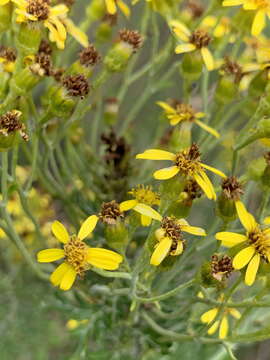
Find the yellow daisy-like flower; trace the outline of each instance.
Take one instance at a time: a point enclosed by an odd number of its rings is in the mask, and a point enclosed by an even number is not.
[[[49,31],[49,37],[50,41],[55,42],[59,49],[64,49],[65,45],[65,41],[67,36],[67,32],[71,34],[82,46],[87,47],[88,45],[88,40],[87,35],[78,28],[75,25],[71,20],[67,18],[67,14],[69,10],[67,6],[63,4],[61,4],[54,6],[49,6],[49,1],[45,0],[11,0],[17,7],[15,11],[17,15],[16,21],[19,23],[28,22],[42,22]]]
[[[173,161],[174,165],[157,171],[153,173],[154,178],[160,180],[166,180],[171,178],[178,174],[178,173],[185,177],[190,179],[194,179],[204,192],[209,199],[216,199],[216,195],[212,184],[205,172],[205,169],[211,171],[224,178],[226,178],[225,174],[219,170],[207,165],[200,162],[200,153],[197,145],[193,144],[192,146],[176,154],[169,152],[157,149],[149,149],[142,153],[136,156],[137,159],[160,160],[168,160]]]
[[[129,194],[130,194],[136,199],[132,200],[129,200],[125,201],[120,204],[120,211],[123,212],[132,209],[138,212],[138,208],[140,211],[141,209],[145,205],[151,206],[160,204],[160,198],[158,194],[154,192],[150,186],[149,186],[140,185],[130,191]],[[142,214],[141,215],[141,222],[142,226],[148,226],[151,224],[152,218],[146,215]]]
[[[130,15],[130,10],[128,6],[126,5],[124,1],[120,0],[105,0],[106,7],[109,14],[116,14],[117,10],[117,7],[119,7],[119,8],[126,17],[129,17]]]
[[[227,336],[229,331],[229,326],[228,315],[232,316],[236,319],[240,319],[241,315],[241,314],[237,309],[233,308],[225,308],[223,313],[221,319],[215,321],[210,327],[207,332],[210,335],[214,334],[219,328],[219,338],[224,340]],[[217,316],[218,314],[219,309],[217,308],[212,308],[206,312],[201,315],[201,322],[208,325],[212,323]]]
[[[270,261],[270,227],[265,227],[270,224],[269,217],[264,220],[265,228],[256,222],[252,214],[247,211],[244,205],[241,201],[236,201],[235,203],[238,216],[246,231],[246,235],[230,232],[220,232],[216,234],[216,239],[221,241],[223,246],[228,247],[232,247],[244,243],[246,246],[236,254],[233,260],[233,267],[238,270],[242,269],[247,265],[245,280],[246,285],[250,286],[254,283],[261,259],[262,260]]]
[[[204,29],[211,30],[213,31],[213,37],[218,38],[218,39],[231,33],[232,31],[230,18],[228,17],[223,17],[219,19],[218,17],[209,15],[210,16],[207,16],[202,20],[201,25]],[[231,34],[230,40],[229,40],[231,43],[235,41],[235,36]]]
[[[182,43],[176,46],[175,50],[176,54],[179,54],[191,52],[198,50],[200,51],[201,55],[206,67],[209,71],[213,70],[215,66],[213,57],[211,53],[208,48],[211,38],[207,32],[203,29],[198,29],[192,32],[182,23],[173,19],[170,23],[173,31],[177,37]]]
[[[234,6],[243,5],[243,9],[246,10],[251,10],[256,12],[255,16],[253,20],[251,31],[252,36],[258,36],[262,32],[266,25],[266,17],[270,17],[270,1],[268,0],[226,0],[221,4],[224,6]]]
[[[205,124],[202,121],[198,120],[204,117],[205,117],[205,113],[201,112],[196,113],[192,106],[187,104],[180,103],[176,103],[175,107],[170,106],[170,105],[165,102],[161,101],[157,102],[157,104],[164,109],[166,115],[172,126],[176,125],[180,122],[194,122],[203,129],[211,134],[217,138],[221,137],[220,136],[220,135],[217,131],[210,127]]]
[[[183,234],[182,232],[186,232],[198,236],[206,236],[204,229],[197,227],[190,226],[185,219],[177,219],[173,217],[160,217],[161,224],[161,228],[157,229],[155,233],[156,238],[158,242],[156,245],[153,253],[150,260],[150,264],[156,266],[160,265],[163,260],[169,255],[172,256],[176,256],[181,255],[184,249],[184,245]]]
[[[51,262],[59,260],[63,258],[65,259],[63,263],[57,267],[51,275],[50,280],[54,286],[59,286],[61,290],[69,290],[75,281],[77,275],[83,276],[86,270],[90,269],[90,265],[107,270],[116,270],[119,266],[123,259],[122,256],[113,251],[102,248],[92,248],[86,245],[83,240],[90,235],[96,226],[98,218],[95,214],[87,218],[83,223],[77,235],[73,236],[69,235],[64,225],[57,221],[52,224],[52,231],[58,241],[64,244],[64,249],[55,248],[40,251],[37,255],[37,261],[44,263]]]

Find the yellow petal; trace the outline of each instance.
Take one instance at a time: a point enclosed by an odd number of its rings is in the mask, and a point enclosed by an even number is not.
[[[224,178],[228,177],[221,171],[215,168],[210,166],[203,163],[200,163],[201,166],[210,171]]]
[[[145,216],[146,215],[141,215],[141,222],[142,226],[149,226],[151,225],[151,221],[152,221],[151,217]]]
[[[54,235],[59,241],[63,243],[66,243],[70,240],[69,235],[64,225],[58,221],[54,221],[52,225],[52,231]]]
[[[10,0],[0,0],[0,6],[6,5]]]
[[[227,316],[224,316],[221,321],[219,331],[219,338],[222,339],[226,338],[228,333],[229,327],[228,320]]]
[[[121,0],[117,0],[119,1],[117,3],[120,9],[126,17],[129,17],[130,15],[130,10],[128,6]]]
[[[221,137],[220,136],[220,135],[216,130],[211,127],[210,127],[199,120],[195,120],[196,123],[203,129],[211,134],[217,138]]]
[[[249,286],[250,286],[254,283],[259,266],[260,262],[260,255],[256,253],[249,263],[246,271],[245,278],[245,284]]]
[[[159,221],[163,220],[162,219],[162,216],[155,210],[153,209],[149,206],[145,204],[139,203],[133,208],[133,209],[138,212],[142,215],[149,217],[152,219]]]
[[[201,322],[206,323],[211,323],[215,318],[217,316],[218,310],[217,308],[215,308],[208,310],[208,311],[203,314],[202,313],[201,319],[200,317]]]
[[[173,31],[177,33],[177,36],[180,33],[188,39],[189,38],[191,34],[190,30],[186,27],[186,25],[179,21],[175,20],[171,20],[169,23],[169,24],[173,29]],[[185,39],[184,41],[186,41]]]
[[[176,157],[176,155],[170,152],[165,151],[157,149],[150,149],[148,150],[147,150],[143,153],[138,154],[136,155],[136,159],[140,159],[157,160],[169,160],[174,161]]]
[[[175,113],[175,109],[169,105],[165,102],[161,101],[157,101],[159,102],[156,102],[156,104],[163,108],[166,112],[171,113]]]
[[[202,47],[201,50],[201,54],[204,62],[208,71],[212,71],[213,70],[215,66],[213,57],[211,53],[207,47]]]
[[[241,314],[238,310],[234,308],[230,308],[229,311],[232,316],[237,319],[240,319],[241,318]]]
[[[161,228],[160,228],[156,230],[155,233],[156,239],[159,241],[163,240],[163,239],[165,236],[165,230]]]
[[[246,209],[244,204],[240,201],[236,201],[235,204],[238,216],[242,224],[247,231],[250,232],[257,228],[257,224],[254,218]]]
[[[217,232],[215,236],[216,239],[222,241],[222,245],[228,247],[232,247],[241,243],[249,239],[244,235],[231,232]]]
[[[168,254],[170,250],[172,243],[172,239],[165,237],[164,239],[159,242],[154,251],[151,257],[150,262],[151,265],[158,266],[164,259]]]
[[[67,18],[66,17],[63,21],[66,26],[68,33],[84,47],[86,47],[89,45],[88,36],[73,23],[73,21]]]
[[[95,228],[98,221],[98,217],[96,215],[92,215],[88,217],[82,224],[78,234],[78,238],[81,240],[85,239]]]
[[[242,0],[225,0],[224,2],[223,0],[222,6],[236,6],[241,5],[245,2]]]
[[[175,53],[178,54],[186,53],[194,51],[196,48],[196,46],[190,43],[186,43],[188,44],[183,44],[177,45],[175,49]]]
[[[171,166],[171,167],[160,169],[162,170],[155,171],[153,175],[155,179],[160,180],[166,180],[171,178],[175,176],[181,170],[176,166]]]
[[[87,259],[88,263],[95,267],[107,270],[114,270],[118,269],[119,265],[123,261],[123,257],[117,253],[113,251],[101,248],[91,248],[88,250],[88,254]]]
[[[212,184],[206,175],[202,170],[200,173],[194,175],[194,178],[195,180],[202,189],[206,195],[211,201],[211,199],[215,200],[216,199],[216,195]]]
[[[69,290],[72,286],[76,278],[76,274],[77,275],[75,270],[72,266],[68,265],[69,268],[65,273],[63,277],[59,286],[61,290],[65,291]]]
[[[270,216],[269,216],[265,218],[264,217],[263,223],[266,225],[270,225]]]
[[[116,7],[115,0],[105,0],[106,5],[108,13],[113,15],[114,14],[116,13],[117,9]]]
[[[233,267],[238,270],[239,269],[243,268],[250,260],[254,254],[255,250],[256,249],[252,246],[250,246],[243,249],[234,257],[233,262]]]
[[[62,263],[62,264],[57,267],[51,275],[50,278],[51,283],[55,286],[57,286],[61,283],[62,279],[67,271],[69,270],[69,265],[65,262]]]
[[[201,228],[197,227],[182,225],[181,228],[182,231],[195,235],[200,236],[206,236],[205,230]]]
[[[64,251],[65,250],[54,248],[52,249],[48,249],[38,252],[37,257],[37,261],[40,262],[52,262],[60,259],[64,257],[65,256]]]
[[[128,200],[126,201],[125,201],[121,203],[120,203],[119,207],[121,212],[127,211],[135,207],[138,202],[137,200]]]
[[[206,116],[206,114],[202,112],[199,112],[195,114],[195,116],[197,119],[202,118]]]
[[[209,328],[207,332],[209,335],[213,335],[217,330],[219,326],[220,322],[218,319],[217,321],[215,321],[213,325]]]
[[[265,28],[266,24],[266,19],[265,12],[263,11],[257,11],[257,12],[254,18],[252,25],[251,33],[253,36],[257,36],[261,34],[262,30]]]
[[[61,4],[51,7],[50,8],[50,17],[55,17],[62,16],[68,13],[69,11],[68,7],[67,6],[63,4]]]

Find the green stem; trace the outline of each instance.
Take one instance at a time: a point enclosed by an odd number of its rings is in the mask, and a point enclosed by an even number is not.
[[[2,152],[2,167],[1,186],[2,200],[5,205],[8,199],[8,189],[7,185],[8,175],[8,152],[6,151],[4,152]]]
[[[113,272],[100,269],[96,268],[92,267],[94,268],[91,268],[92,271],[104,277],[111,278],[120,278],[130,280],[132,279],[131,275],[129,273],[121,272]]]

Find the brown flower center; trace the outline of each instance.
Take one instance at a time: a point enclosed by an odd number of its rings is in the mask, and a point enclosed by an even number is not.
[[[27,13],[28,13],[36,17],[39,21],[41,20],[45,20],[48,18],[49,14],[50,8],[49,9],[50,0],[29,0],[28,3],[28,5],[26,9]]]
[[[67,90],[69,96],[80,97],[82,98],[86,96],[89,92],[89,85],[85,76],[81,74],[77,74],[79,75],[69,75],[65,77],[62,81],[62,83]]]
[[[222,181],[222,185],[223,195],[224,195],[226,199],[236,201],[240,199],[241,195],[243,195],[244,191],[243,192],[242,186],[235,176],[232,176],[227,178]]]
[[[25,126],[19,119],[21,115],[21,113],[15,110],[12,110],[3,115],[0,116],[0,134],[7,136],[17,131],[19,132],[22,138],[26,141],[28,141],[28,136],[25,132]]]
[[[143,39],[140,33],[137,31],[130,30],[124,29],[125,30],[120,30],[119,33],[120,40],[128,44],[132,47],[134,52],[139,49],[142,45],[143,41]]]
[[[199,170],[200,170],[201,166],[199,163],[200,158],[200,154],[198,146],[196,144],[192,144],[190,148],[181,152],[177,154],[176,155],[175,165],[179,168],[181,173],[187,176],[187,175],[192,176]]]
[[[113,201],[101,204],[101,210],[99,214],[99,219],[100,217],[101,221],[110,225],[115,225],[118,219],[123,217],[123,215],[120,210],[119,205],[114,199]]]
[[[256,252],[260,254],[262,258],[268,262],[268,256],[270,253],[270,237],[269,237],[259,228],[257,228],[257,229],[253,231],[248,233],[249,244],[250,243],[255,248]]]
[[[209,44],[211,40],[211,38],[209,35],[206,31],[202,29],[198,29],[193,32],[190,37],[190,43],[194,44],[196,47],[196,48],[200,49],[203,47],[207,47]]]
[[[81,64],[85,66],[93,66],[97,64],[99,62],[101,58],[98,52],[94,46],[93,45],[89,45],[89,46],[81,51],[79,55],[80,61]]]
[[[183,240],[183,236],[182,234],[181,227],[174,218],[170,217],[164,217],[161,224],[161,228],[165,231],[164,236],[167,237],[171,238],[172,240],[176,242],[171,245],[177,246],[177,241],[182,240]]]
[[[223,278],[227,278],[230,276],[234,269],[232,264],[232,260],[229,256],[225,255],[220,257],[216,254],[214,254],[211,259],[211,268],[212,276],[219,281],[223,281]]]

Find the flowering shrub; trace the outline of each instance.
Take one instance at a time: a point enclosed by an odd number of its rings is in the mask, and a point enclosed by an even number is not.
[[[189,352],[192,359],[216,359],[220,351],[223,359],[238,359],[238,345],[270,339],[269,320],[266,311],[270,306],[270,103],[269,90],[270,47],[269,32],[270,0],[144,0],[0,0],[0,136],[1,166],[0,233],[3,251],[3,262],[26,265],[55,298],[55,308],[67,312],[66,330],[77,340],[74,359],[94,359],[95,354],[103,359],[168,359],[181,358],[183,351]]]

